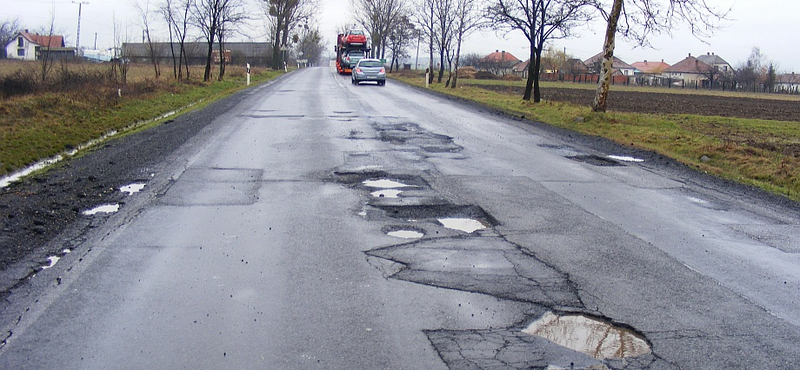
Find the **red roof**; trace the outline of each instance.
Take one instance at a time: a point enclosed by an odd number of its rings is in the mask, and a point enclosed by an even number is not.
[[[642,72],[648,74],[657,74],[661,73],[671,66],[663,61],[657,62],[650,62],[646,61],[640,62],[636,62],[632,64],[633,67]]]
[[[706,73],[712,69],[709,65],[690,55],[688,57],[681,61],[666,69],[664,72],[673,73],[687,73],[702,74]]]
[[[502,51],[503,52],[497,51],[490,54],[482,60],[484,62],[519,62],[520,60],[508,52]]]
[[[39,45],[51,48],[61,48],[65,47],[63,36],[59,35],[47,36],[31,33],[25,32],[19,32],[22,36],[31,42]]]

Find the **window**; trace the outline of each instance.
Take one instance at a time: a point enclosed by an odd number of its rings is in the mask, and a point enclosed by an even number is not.
[[[17,52],[17,56],[24,57],[25,55],[25,49],[18,49]]]
[[[18,39],[18,47],[24,47],[24,38],[20,36]]]

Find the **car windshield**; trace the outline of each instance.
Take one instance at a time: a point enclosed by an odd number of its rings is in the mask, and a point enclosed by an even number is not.
[[[359,64],[359,66],[364,67],[382,67],[382,64],[378,61],[364,61]]]
[[[348,54],[348,56],[353,57],[364,57],[364,52],[362,51],[353,51]]]

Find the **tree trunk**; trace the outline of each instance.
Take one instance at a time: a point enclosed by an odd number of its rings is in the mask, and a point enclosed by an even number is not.
[[[541,41],[539,47],[535,49],[535,59],[533,71],[535,75],[533,81],[534,81],[533,92],[533,99],[534,103],[539,103],[541,100],[540,79],[541,67],[541,56],[542,50],[544,43]]]
[[[611,78],[613,63],[613,54],[615,46],[615,38],[617,27],[623,4],[623,0],[614,0],[612,10],[609,16],[603,52],[603,58],[601,68],[601,73],[596,94],[593,102],[592,109],[595,112],[606,112],[607,101]]]
[[[535,49],[531,44],[530,52],[528,69],[528,73],[525,90],[523,96],[523,101],[530,101],[534,83],[534,76],[535,78],[534,70],[535,66],[534,65],[535,53]]]

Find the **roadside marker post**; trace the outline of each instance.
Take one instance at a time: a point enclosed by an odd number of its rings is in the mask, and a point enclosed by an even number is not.
[[[247,70],[247,75],[246,73],[247,79],[247,86],[249,86],[251,82],[251,68],[249,63],[246,64]]]

